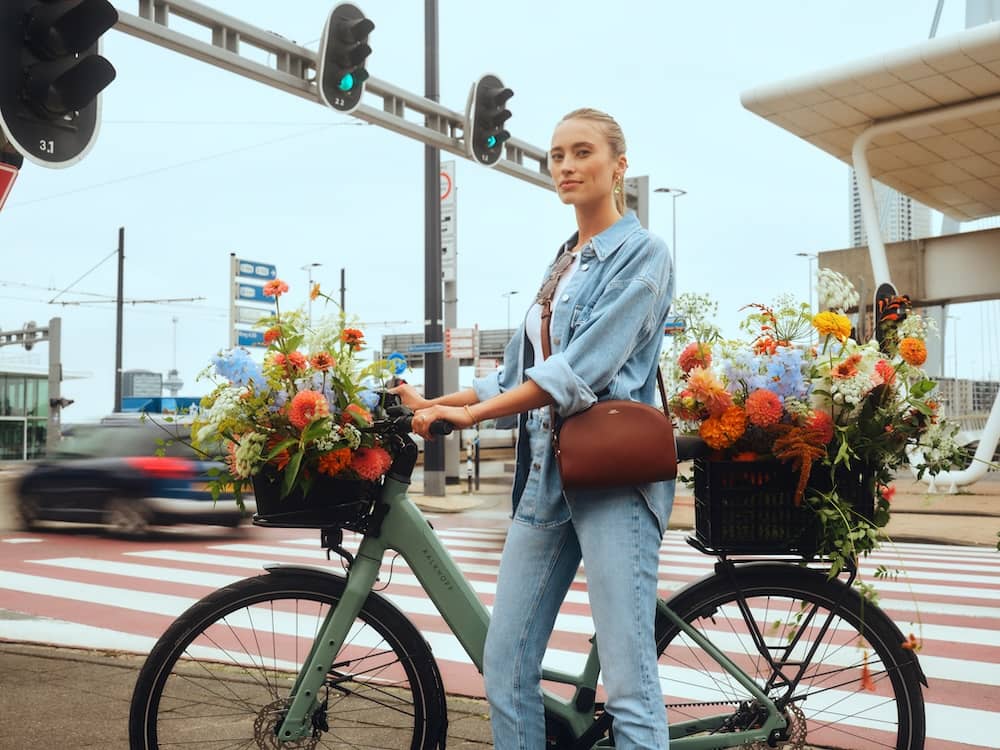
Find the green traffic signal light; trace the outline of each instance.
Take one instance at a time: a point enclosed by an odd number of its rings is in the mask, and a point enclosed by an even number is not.
[[[497,140],[496,136],[492,135],[486,139],[486,144],[487,148],[491,149],[495,148],[497,144]]]
[[[350,73],[348,73],[342,77],[338,87],[340,91],[348,92],[352,90],[354,86],[354,76]]]

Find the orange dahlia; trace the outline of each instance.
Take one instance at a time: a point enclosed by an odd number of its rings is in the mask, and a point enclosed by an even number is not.
[[[901,340],[898,347],[900,356],[909,364],[915,366],[920,366],[924,364],[927,358],[927,350],[923,340],[908,337]]]
[[[266,283],[263,288],[263,294],[266,296],[280,297],[281,295],[289,290],[288,284],[279,279],[275,279]]]
[[[304,429],[313,421],[329,415],[329,406],[323,394],[316,391],[301,391],[294,396],[289,407],[289,420],[293,426],[300,430]]]
[[[324,351],[314,354],[310,359],[310,363],[317,371],[328,371],[333,365],[334,361],[330,354]]]
[[[745,433],[747,423],[746,415],[742,408],[736,405],[731,405],[718,416],[711,416],[700,425],[699,433],[703,440],[712,448],[718,450],[730,447]]]
[[[685,374],[689,373],[691,369],[697,366],[704,368],[708,368],[711,364],[712,360],[710,347],[706,344],[699,342],[693,342],[686,347],[681,353],[678,358],[678,363],[680,367]]]
[[[721,415],[724,411],[732,405],[732,398],[723,385],[711,371],[695,366],[688,375],[688,389],[696,400],[704,404],[710,415],[715,416]]]
[[[759,427],[768,427],[780,421],[783,411],[781,399],[772,391],[765,389],[755,391],[748,396],[744,405],[747,417],[750,423]]]
[[[858,372],[857,364],[861,361],[861,355],[855,353],[834,366],[831,373],[834,378],[841,379],[847,379],[855,376]]]
[[[875,367],[875,371],[881,378],[883,383],[888,386],[892,386],[895,382],[896,378],[896,373],[895,369],[889,361],[880,358],[876,363]]]
[[[392,462],[390,454],[384,449],[378,446],[370,448],[361,447],[356,450],[349,467],[358,474],[361,479],[372,481],[376,480],[387,472]]]
[[[345,424],[352,422],[357,426],[362,427],[369,427],[372,423],[372,416],[366,409],[361,406],[352,403],[347,405],[343,411],[341,421]]]
[[[263,337],[265,344],[271,344],[280,337],[282,332],[280,326],[273,326],[264,332]]]
[[[353,350],[360,350],[364,345],[364,335],[362,331],[354,328],[345,328],[341,334],[341,340]]]
[[[335,476],[349,466],[352,459],[350,448],[343,447],[328,452],[321,455],[318,460],[318,472],[331,476]]]

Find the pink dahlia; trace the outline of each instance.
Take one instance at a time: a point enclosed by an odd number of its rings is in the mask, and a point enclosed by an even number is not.
[[[834,425],[832,417],[828,412],[820,410],[814,410],[807,421],[807,427],[817,432],[820,437],[821,443],[825,445],[829,443],[833,438],[834,434]]]

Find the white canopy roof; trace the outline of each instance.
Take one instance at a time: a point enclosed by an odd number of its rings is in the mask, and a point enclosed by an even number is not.
[[[979,114],[955,117],[916,127],[902,123],[900,130],[875,136],[867,152],[872,178],[960,221],[1000,214],[1000,22],[994,22],[899,50],[820,72],[745,91],[741,98],[744,107],[852,165],[851,151],[856,138],[871,126],[918,113],[928,113],[995,98],[994,106],[977,107]]]

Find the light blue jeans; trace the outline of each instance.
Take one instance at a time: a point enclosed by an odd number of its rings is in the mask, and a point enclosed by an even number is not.
[[[666,715],[657,670],[654,632],[657,574],[661,536],[656,520],[642,496],[633,489],[577,493],[568,500],[572,518],[568,523],[541,525],[521,519],[522,511],[535,515],[530,508],[520,508],[509,530],[501,560],[497,592],[484,652],[484,678],[490,707],[494,746],[499,750],[541,750],[545,744],[545,723],[540,688],[542,659],[560,606],[583,558],[585,562],[588,593],[597,635],[608,712],[613,716],[616,749],[665,750],[669,744]]]

